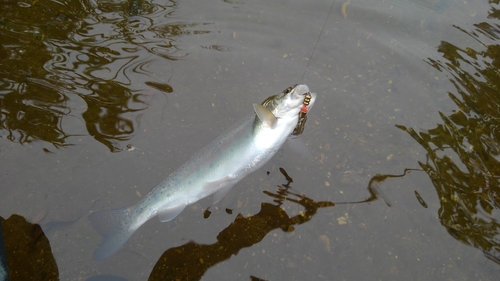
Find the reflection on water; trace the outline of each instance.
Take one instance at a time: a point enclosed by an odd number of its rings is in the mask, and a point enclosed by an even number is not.
[[[61,147],[75,144],[74,136],[89,135],[113,151],[121,151],[137,130],[141,112],[148,108],[153,96],[158,93],[162,96],[173,91],[166,81],[171,75],[170,62],[181,59],[189,54],[177,40],[181,37],[210,33],[204,26],[211,23],[184,23],[170,19],[178,5],[174,1],[158,4],[143,0],[86,2],[74,1],[59,2],[55,1],[35,1],[28,3],[0,0],[1,13],[0,23],[0,136],[22,144],[40,140]]]
[[[228,259],[233,255],[237,255],[240,250],[258,243],[270,232],[279,228],[286,232],[294,232],[294,227],[310,221],[320,208],[333,207],[339,204],[350,204],[367,203],[377,200],[382,193],[379,184],[390,178],[402,177],[410,170],[406,170],[402,175],[375,175],[370,181],[367,188],[370,194],[369,198],[361,201],[336,203],[328,201],[316,201],[303,194],[294,193],[290,190],[293,179],[280,167],[280,172],[286,177],[287,184],[279,185],[276,192],[263,191],[264,193],[274,199],[275,204],[267,203],[262,203],[260,213],[244,218],[240,213],[228,227],[219,233],[216,243],[207,245],[190,242],[175,248],[168,249],[158,260],[148,280],[200,280],[207,270],[218,263]],[[282,207],[285,202],[291,202],[302,206],[305,210],[297,215],[290,217]],[[324,236],[325,241],[326,247],[329,247],[328,237]],[[252,276],[251,280],[261,280]]]
[[[26,221],[26,219],[18,215],[13,215],[7,219],[0,218],[0,280],[59,280],[59,276],[57,264],[53,256],[49,242],[39,224],[32,224]],[[9,276],[2,279],[2,273]]]
[[[64,105],[67,100],[67,97],[59,93],[35,86],[31,87],[32,91],[27,91],[27,87],[22,87],[13,83],[7,86],[13,90],[6,92],[0,96],[0,106],[1,110],[0,121],[0,128],[7,131],[6,138],[12,141],[17,141],[21,143],[28,143],[35,140],[43,140],[51,142],[57,147],[67,145],[66,140],[67,136],[60,126],[62,116],[66,115],[68,111]],[[44,95],[38,94],[43,91]]]
[[[117,151],[116,142],[123,141],[127,141],[134,132],[134,124],[133,119],[126,118],[127,114],[142,110],[128,107],[128,103],[133,102],[140,103],[140,100],[135,100],[132,94],[127,88],[115,82],[107,81],[107,82],[94,84],[92,88],[95,88],[94,95],[81,95],[82,99],[87,103],[87,110],[82,114],[89,134],[99,141],[107,146],[112,151]]]
[[[408,132],[427,152],[427,161],[419,164],[427,173],[435,187],[440,200],[439,216],[441,223],[455,239],[482,250],[488,258],[500,264],[500,228],[498,213],[500,209],[500,97],[499,93],[500,83],[500,48],[499,41],[500,32],[498,21],[491,23],[485,22],[474,25],[474,29],[469,31],[456,27],[480,43],[481,48],[459,47],[443,40],[437,50],[443,55],[442,59],[428,59],[427,63],[440,71],[447,73],[457,92],[448,94],[450,98],[459,108],[449,115],[439,112],[443,122],[433,129],[418,131],[402,126],[397,126]],[[497,20],[499,15],[497,10],[492,8],[490,18]]]

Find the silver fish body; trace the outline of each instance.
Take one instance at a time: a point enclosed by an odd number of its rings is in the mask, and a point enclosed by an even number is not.
[[[172,220],[184,210],[186,206],[212,195],[214,204],[224,197],[236,183],[268,162],[292,133],[299,122],[299,112],[311,110],[317,95],[309,92],[309,88],[305,85],[297,85],[289,88],[282,93],[267,99],[263,105],[254,104],[255,113],[237,123],[197,153],[187,162],[171,174],[135,205],[121,209],[98,211],[89,215],[89,221],[104,238],[94,253],[94,260],[103,260],[116,252],[140,226],[153,217],[158,216],[160,220],[164,222]],[[304,97],[308,93],[308,105],[304,104]]]

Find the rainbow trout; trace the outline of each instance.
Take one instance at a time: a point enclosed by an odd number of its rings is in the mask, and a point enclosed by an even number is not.
[[[96,230],[104,237],[103,241],[94,252],[93,260],[104,260],[119,250],[135,231],[148,220],[156,216],[163,222],[171,221],[177,216],[189,205],[209,196],[213,195],[214,204],[223,198],[233,186],[246,176],[258,169],[271,159],[289,137],[302,133],[306,115],[312,107],[316,99],[316,94],[310,92],[306,85],[295,85],[276,95],[270,97],[261,104],[254,104],[253,108],[255,113],[239,122],[222,134],[211,143],[193,156],[190,160],[175,171],[153,189],[140,201],[136,205],[119,209],[99,211],[89,214],[89,220]]]

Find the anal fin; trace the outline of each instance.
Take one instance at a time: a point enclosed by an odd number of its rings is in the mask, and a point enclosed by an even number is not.
[[[213,194],[212,201],[214,205],[218,203],[222,198],[224,198],[234,185],[235,184],[234,179],[228,176],[216,181],[206,183],[204,187],[207,190],[216,190]]]
[[[187,205],[188,204],[182,204],[169,208],[163,209],[158,211],[158,217],[161,222],[167,222],[172,220],[176,217],[184,210]]]

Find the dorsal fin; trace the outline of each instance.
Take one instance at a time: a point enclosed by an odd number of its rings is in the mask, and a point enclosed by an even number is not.
[[[253,105],[255,113],[261,121],[262,122],[272,128],[276,127],[277,119],[271,111],[265,107],[259,104],[254,103]]]

